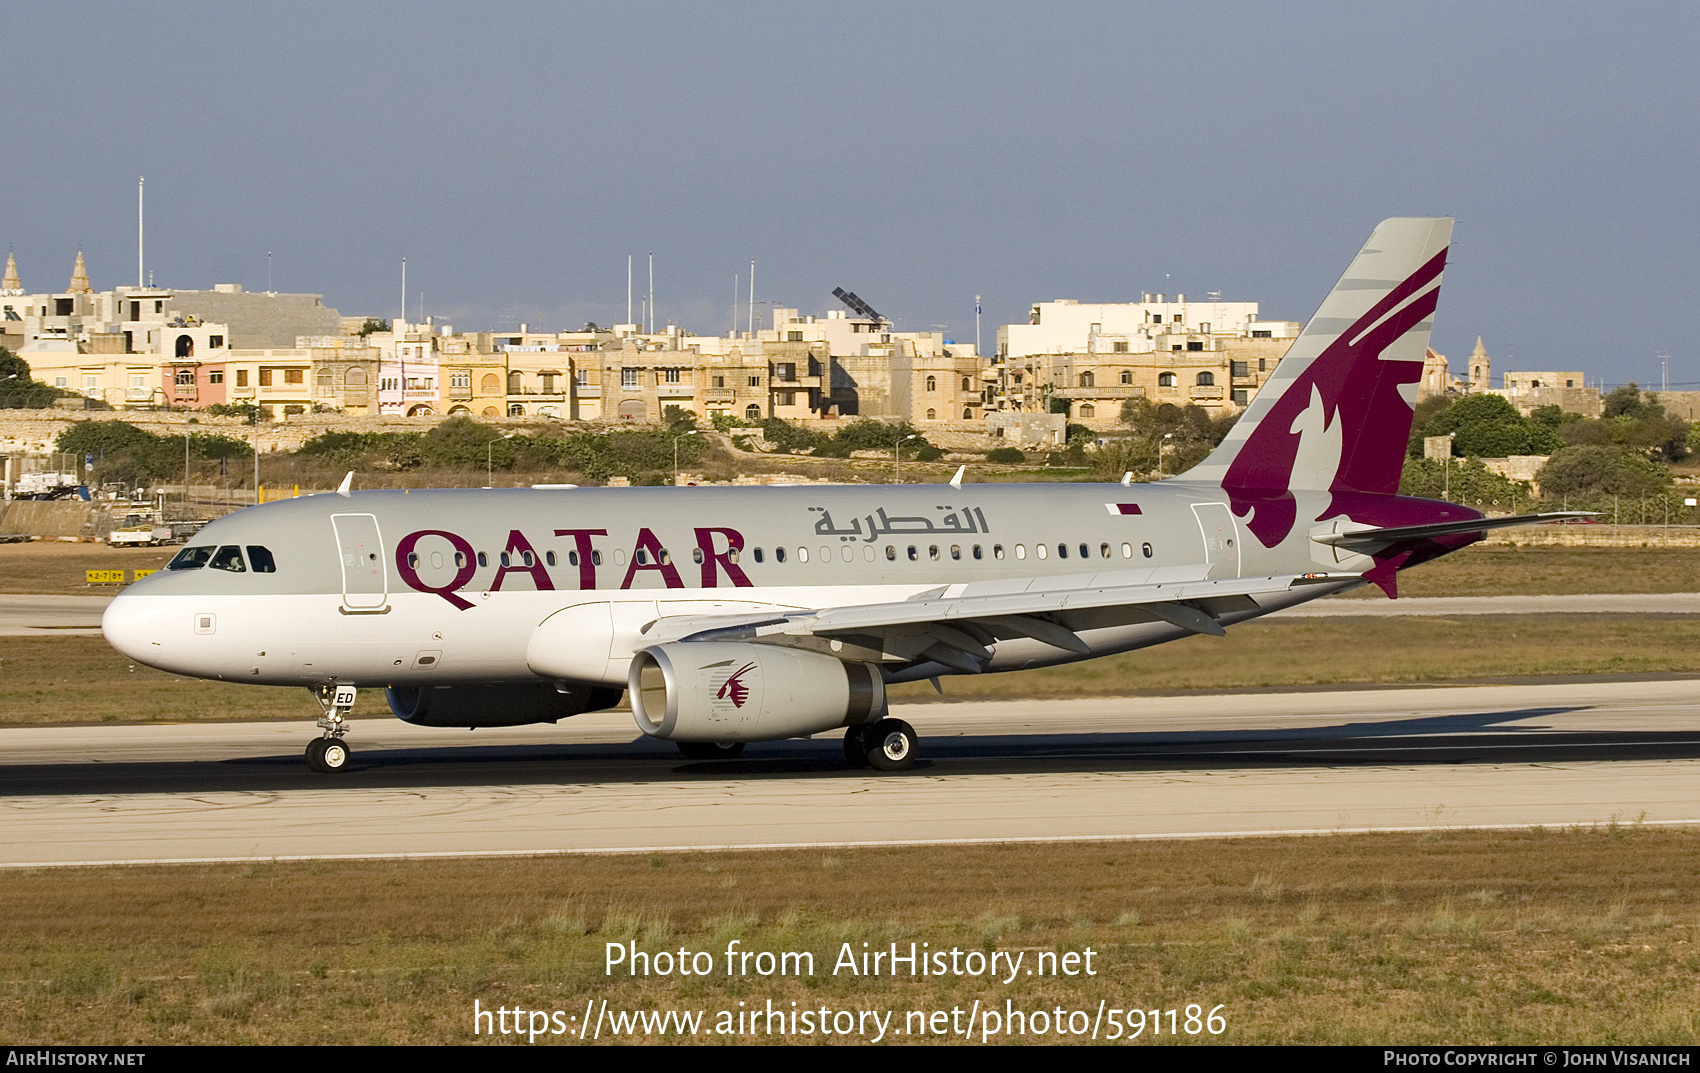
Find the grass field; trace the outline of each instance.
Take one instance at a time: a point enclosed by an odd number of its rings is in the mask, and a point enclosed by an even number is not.
[[[1221,1010],[1225,1031],[1178,1036],[1183,1043],[1693,1043],[1700,1028],[1699,847],[1691,833],[1624,825],[1601,830],[1362,835],[1256,840],[987,846],[629,856],[121,868],[0,873],[9,924],[0,940],[0,1039],[38,1043],[472,1043],[472,1006],[560,1010],[572,1018],[605,999],[611,1009],[708,1010],[760,1008],[894,1011],[891,1026],[918,1030],[908,1011],[992,1009],[1087,1011],[1083,1026],[1100,1008]],[[861,978],[831,971],[845,942],[859,955],[862,943],[1024,954],[1095,951],[1093,976]],[[706,978],[605,976],[605,943],[636,942],[644,951],[711,951],[718,969]],[[736,938],[746,951],[812,951],[813,976],[726,978],[723,951]],[[821,1042],[804,1034],[718,1037],[708,1031],[702,1041]],[[672,1037],[603,1030],[604,1041]],[[1054,1031],[1029,1042],[1075,1041]]]
[[[1700,671],[1700,616],[1557,615],[1530,616],[1261,621],[1234,627],[1227,638],[1194,637],[1149,649],[1065,666],[987,676],[957,676],[944,680],[945,699],[1114,695],[1354,683],[1431,683],[1541,676]],[[318,718],[318,707],[305,690],[184,679],[132,663],[95,637],[8,638],[0,648],[0,725]],[[915,702],[938,699],[930,683],[893,686],[892,699]],[[380,690],[362,690],[355,715],[388,714]]]

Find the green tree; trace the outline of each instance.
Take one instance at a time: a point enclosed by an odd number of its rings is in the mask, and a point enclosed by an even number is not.
[[[1579,499],[1596,496],[1644,497],[1660,494],[1672,486],[1673,476],[1669,468],[1634,451],[1619,447],[1590,445],[1566,448],[1554,454],[1535,476],[1545,498],[1565,497]]]

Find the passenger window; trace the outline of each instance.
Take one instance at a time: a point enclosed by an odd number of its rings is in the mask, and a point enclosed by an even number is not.
[[[521,553],[523,563],[525,567],[533,567],[535,564],[534,554],[530,551],[524,551]]]
[[[907,549],[907,556],[910,561],[914,561],[918,560],[918,552],[916,546],[910,545]]]
[[[692,554],[693,562],[699,565],[703,563],[703,550],[699,547],[693,549]]]
[[[753,549],[753,557],[755,563],[762,563],[764,559],[763,549],[759,547]]]
[[[233,572],[245,572],[246,568],[238,546],[221,546],[214,554],[208,564],[209,567]]]
[[[1024,560],[1026,557],[1026,550],[1024,544],[1019,544],[1015,546],[1015,555],[1018,560]]]
[[[1005,552],[1003,546],[1001,545],[994,545],[993,554],[994,559],[1001,560],[1005,559]]]
[[[602,566],[602,556],[600,550],[593,550],[591,553],[591,562],[593,566]]]
[[[1083,543],[1079,545],[1079,554],[1081,559],[1089,559],[1090,555],[1089,546]]]
[[[785,549],[782,547],[776,547],[774,554],[776,563],[784,563],[786,556]]]
[[[1046,559],[1048,554],[1047,546],[1043,544],[1040,544],[1035,547],[1036,554],[1039,559]]]
[[[167,569],[176,570],[197,569],[205,566],[215,549],[213,546],[184,547],[167,565]]]
[[[1153,555],[1152,545],[1148,543],[1143,543],[1142,547],[1143,557],[1150,559]]]
[[[1058,548],[1059,558],[1068,558],[1068,546],[1065,544],[1060,544],[1056,547]]]
[[[454,560],[457,570],[465,567],[466,563],[466,558],[464,552],[456,551],[454,555]]]
[[[579,564],[579,556],[576,550],[568,552],[568,563],[576,568]]]
[[[972,551],[973,558],[979,560],[983,558],[982,549],[980,545],[974,545]]]
[[[961,560],[961,550],[959,545],[952,545],[950,548],[950,555],[953,560]]]
[[[415,553],[409,553],[407,559],[409,568],[412,569],[417,570],[420,562],[419,556]]]
[[[659,561],[661,565],[671,565],[672,561],[669,551],[663,547],[659,554]]]
[[[551,550],[546,552],[545,557],[546,565],[551,567],[557,565],[557,560],[556,553]]]
[[[511,567],[509,552],[505,551],[499,554],[499,560],[501,567],[506,568]]]
[[[939,549],[937,545],[929,547],[929,556],[931,560],[936,561],[939,559],[940,555]]]
[[[1106,559],[1111,557],[1111,546],[1107,543],[1102,543],[1100,549],[1101,557]]]
[[[897,558],[895,546],[887,545],[885,548],[885,556],[888,561],[893,561]]]
[[[254,572],[276,573],[276,565],[271,552],[265,546],[247,546],[246,550],[249,563]]]
[[[477,562],[479,567],[487,567],[488,563],[487,553],[483,552],[477,552]]]
[[[1132,554],[1132,547],[1130,543],[1122,543],[1122,558],[1131,558]]]
[[[798,561],[804,563],[808,562],[809,555],[806,546],[800,546],[797,550],[797,557]]]
[[[648,561],[648,555],[646,550],[639,548],[635,553],[635,561],[640,565],[645,565]]]

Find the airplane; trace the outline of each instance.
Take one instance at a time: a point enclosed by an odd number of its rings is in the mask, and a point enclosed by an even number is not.
[[[781,487],[544,488],[352,491],[351,473],[338,491],[255,506],[210,523],[164,569],[128,587],[106,610],[102,631],[115,649],[140,663],[190,677],[311,689],[322,710],[306,763],[321,774],[349,768],[348,715],[360,688],[383,688],[394,715],[431,727],[504,727],[547,722],[616,706],[627,692],[638,729],[696,759],[735,758],[747,743],[842,731],[847,762],[886,771],[911,768],[919,752],[914,728],[889,714],[886,688],[895,683],[1063,664],[1207,633],[1371,583],[1396,597],[1398,572],[1467,546],[1493,528],[1583,516],[1572,511],[1489,519],[1469,507],[1396,494],[1453,220],[1393,217],[1375,230],[1220,446],[1193,470],[1150,484],[963,484],[961,469],[951,484]]]

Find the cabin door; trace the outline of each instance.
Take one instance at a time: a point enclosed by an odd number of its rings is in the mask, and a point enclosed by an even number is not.
[[[387,605],[387,580],[386,559],[376,518],[370,514],[340,514],[331,516],[339,550],[343,591],[343,609],[352,612],[376,612],[385,610]]]
[[[1204,503],[1191,506],[1202,532],[1205,560],[1210,567],[1207,577],[1240,577],[1240,563],[1237,528],[1228,505],[1221,503]]]

